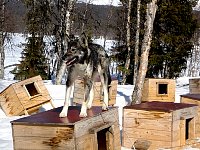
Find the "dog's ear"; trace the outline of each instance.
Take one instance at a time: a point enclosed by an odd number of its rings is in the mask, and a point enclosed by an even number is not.
[[[85,48],[88,48],[88,41],[87,37],[85,33],[82,33],[79,41],[81,46]]]

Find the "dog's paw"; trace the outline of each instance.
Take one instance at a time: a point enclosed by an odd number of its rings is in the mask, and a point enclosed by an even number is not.
[[[87,113],[84,112],[83,114],[83,112],[79,114],[79,117],[84,118],[82,117],[87,117]]]
[[[59,115],[59,117],[64,118],[62,117],[67,117],[67,113],[65,112],[61,112]]]
[[[102,108],[102,110],[108,110],[108,107],[105,105],[103,105]]]
[[[92,105],[91,104],[87,104],[87,109],[91,109]]]

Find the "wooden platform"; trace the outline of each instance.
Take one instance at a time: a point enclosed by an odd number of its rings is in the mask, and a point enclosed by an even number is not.
[[[118,116],[118,108],[112,107],[106,111],[102,111],[101,107],[95,106],[87,111],[88,116],[84,118],[80,118],[79,115],[81,107],[77,106],[69,106],[68,116],[64,118],[59,118],[59,114],[63,108],[61,107],[44,112],[40,113],[27,117],[16,120],[11,122],[12,125],[13,135],[14,150],[24,149],[28,150],[32,149],[37,150],[47,150],[51,149],[58,150],[62,149],[73,150],[80,150],[84,149],[91,150],[108,150],[108,146],[112,149],[121,150],[120,139],[120,134]]]
[[[138,143],[141,141],[146,141],[146,143],[150,143],[148,150],[154,150],[159,148],[178,149],[185,145],[187,140],[196,139],[195,128],[195,121],[197,117],[198,106],[193,104],[175,103],[171,102],[161,102],[153,101],[130,106],[124,107],[123,112],[123,127],[122,142],[123,146],[130,148],[136,143]],[[135,148],[139,149],[140,147]]]

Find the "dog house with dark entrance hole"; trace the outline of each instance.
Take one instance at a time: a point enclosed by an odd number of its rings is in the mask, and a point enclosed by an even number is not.
[[[125,106],[123,109],[123,124],[122,143],[124,147],[131,148],[135,143],[139,143],[141,141],[146,141],[146,143],[151,143],[148,150],[153,150],[161,148],[165,148],[169,149],[174,148],[179,148],[185,145],[187,140],[191,140],[196,138],[195,129],[195,121],[197,117],[198,106],[193,104],[188,104],[168,102],[158,102],[154,101],[152,102],[148,102],[130,106]],[[136,149],[138,148],[140,147],[136,147]]]
[[[5,113],[6,115],[11,116],[21,115],[28,114],[35,112],[44,104],[50,102],[54,108],[51,97],[47,89],[44,84],[42,79],[41,76],[36,76],[25,80],[14,83],[10,85],[0,93],[0,103],[1,107]]]
[[[144,82],[142,96],[142,101],[144,102],[149,101],[153,101],[170,102],[174,102],[175,100],[175,90],[176,84],[174,79],[168,79],[150,78],[146,78]]]
[[[45,112],[40,113],[27,117],[16,120],[11,122],[12,126],[13,136],[14,150],[19,150],[23,149],[30,150],[48,150],[52,149],[59,150],[105,150],[121,150],[120,138],[120,134],[118,116],[118,108],[112,107],[106,111],[102,111],[102,108],[98,106],[94,106],[87,111],[88,116],[84,118],[80,118],[79,115],[81,108],[80,106],[69,106],[68,116],[64,118],[60,118],[59,115],[63,107],[56,108]]]

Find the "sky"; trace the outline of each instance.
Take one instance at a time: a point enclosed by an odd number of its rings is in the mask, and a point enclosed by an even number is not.
[[[92,3],[96,5],[110,5],[111,4],[115,6],[119,6],[120,4],[120,0],[78,0],[78,2],[85,2]]]

